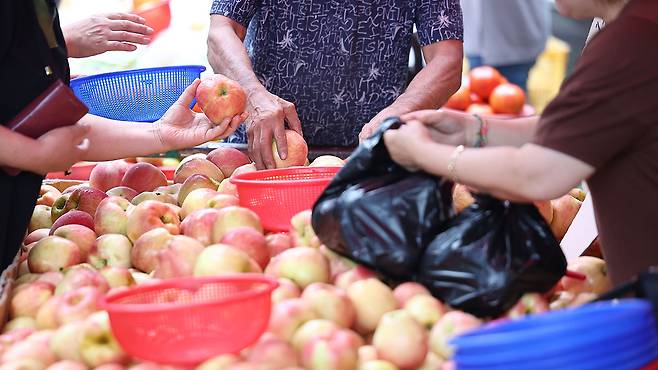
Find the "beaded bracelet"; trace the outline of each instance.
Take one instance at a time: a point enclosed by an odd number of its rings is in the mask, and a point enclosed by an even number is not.
[[[478,148],[485,147],[488,142],[488,137],[489,125],[487,121],[483,119],[480,115],[476,114],[472,114],[478,121],[480,125],[479,131],[474,144],[474,147]]]

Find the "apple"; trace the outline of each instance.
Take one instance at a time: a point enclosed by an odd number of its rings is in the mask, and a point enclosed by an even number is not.
[[[237,197],[237,195],[223,194],[218,191],[218,194],[215,195],[207,201],[207,207],[215,209],[220,209],[232,206],[239,206],[239,200]]]
[[[263,269],[267,266],[270,260],[270,255],[265,238],[261,233],[250,227],[238,227],[227,232],[222,238],[220,242],[222,244],[230,245],[245,252]]]
[[[263,366],[262,365],[249,362],[241,362],[230,366],[227,370],[268,370],[268,368]]]
[[[159,169],[155,166],[149,163],[137,163],[129,168],[121,180],[121,186],[129,187],[139,193],[151,191],[158,187],[168,185],[166,175]]]
[[[290,234],[293,239],[294,246],[320,247],[321,243],[311,225],[311,218],[312,214],[311,210],[306,210],[297,214],[291,218],[291,227]]]
[[[160,251],[166,248],[170,240],[174,237],[167,229],[161,228],[156,228],[145,233],[136,240],[131,251],[131,259],[133,266],[143,272],[150,273],[156,269],[158,262],[158,255]]]
[[[384,314],[377,326],[373,338],[373,344],[381,358],[392,363],[398,367],[404,369],[413,369],[421,366],[425,359],[428,351],[428,335],[426,329],[414,319],[408,311],[402,310],[398,310]]]
[[[578,200],[582,202],[584,202],[586,195],[585,191],[579,188],[575,188],[571,190],[570,189],[569,195],[570,195]]]
[[[422,366],[417,369],[418,370],[440,370],[444,369],[443,365],[447,362],[446,361],[434,353],[430,351],[428,353]]]
[[[64,293],[59,301],[59,306],[56,310],[57,321],[61,325],[76,321],[82,321],[92,314],[98,311],[97,303],[104,293],[95,287],[87,286],[75,290]]]
[[[30,273],[29,268],[28,262],[25,258],[19,265],[19,267],[17,273],[17,274],[19,277],[26,274]],[[22,257],[24,255],[22,251],[18,252],[21,253]],[[33,243],[36,244],[36,243],[37,242]]]
[[[181,216],[184,219],[189,215],[194,212],[202,209],[211,208],[208,204],[210,200],[214,197],[220,193],[215,190],[204,188],[192,190],[185,198],[185,201],[182,203]]]
[[[177,208],[169,204],[149,200],[142,203],[135,207],[128,217],[127,231],[127,235],[132,242],[136,242],[139,237],[149,231],[158,228],[163,228],[172,234],[178,234],[180,222],[179,212]]]
[[[338,157],[330,155],[324,155],[317,157],[314,161],[309,164],[310,167],[344,167],[345,161]]]
[[[553,208],[553,218],[550,226],[557,240],[561,241],[572,223],[582,204],[582,202],[569,194],[567,194],[557,199],[551,201]]]
[[[32,243],[36,242],[48,236],[50,232],[50,228],[40,228],[42,229],[37,229],[29,233],[26,237],[23,242],[24,245],[28,245]]]
[[[364,280],[375,277],[375,274],[366,268],[362,266],[359,266],[340,274],[335,277],[334,281],[334,285],[341,289],[346,290],[352,284],[357,281]]]
[[[123,366],[118,364],[106,364],[98,367],[94,368],[94,370],[125,370],[127,369]]]
[[[230,195],[235,197],[238,198],[239,196],[238,190],[236,185],[229,179],[228,178],[221,181],[217,190],[220,194]]]
[[[199,106],[214,125],[220,125],[225,119],[230,119],[243,113],[246,108],[247,97],[243,88],[235,81],[221,74],[215,74],[204,77],[198,87],[196,92],[196,96]]]
[[[32,334],[23,340],[15,343],[8,348],[2,355],[1,360],[3,364],[19,360],[28,359],[34,360],[40,363],[44,366],[48,366],[58,360],[55,355],[50,349],[49,344],[53,335],[53,331],[40,331]]]
[[[45,370],[46,366],[37,360],[30,358],[21,358],[19,359],[5,362],[0,366],[0,370]]]
[[[67,193],[62,193],[62,195],[57,198],[53,204],[51,210],[51,219],[53,223],[66,212],[65,207],[66,207],[66,203],[70,196],[72,191]],[[71,188],[67,189],[68,190]]]
[[[397,370],[400,369],[393,364],[393,363],[387,361],[379,360],[371,360],[373,361],[368,361],[359,366],[359,370]]]
[[[445,305],[437,299],[431,296],[423,294],[419,294],[412,297],[408,300],[404,306],[404,310],[408,312],[417,322],[428,329],[431,329],[436,322],[440,319],[442,315],[446,313],[447,309]]]
[[[279,278],[287,278],[296,283],[299,287],[303,289],[313,283],[328,283],[330,280],[330,268],[327,260],[317,249],[308,247],[298,247],[286,250],[272,259],[271,263],[266,268],[266,274]]]
[[[330,264],[331,277],[332,281],[338,276],[343,273],[348,271],[356,267],[357,265],[355,262],[334,252],[324,245],[320,245],[319,251],[327,258]]]
[[[95,287],[103,292],[107,292],[109,289],[108,283],[102,275],[95,269],[91,265],[83,264],[68,269],[65,271],[63,280],[58,284],[55,290],[55,295],[61,295],[67,292],[76,290],[82,287],[89,286]]]
[[[27,329],[32,330],[36,330],[38,325],[35,318],[24,316],[20,316],[15,318],[14,318],[9,321],[4,325],[3,332],[4,334],[11,333],[18,330],[23,330]]]
[[[354,323],[356,317],[356,313],[351,301],[345,291],[330,284],[318,283],[314,283],[305,288],[301,298],[310,303],[320,318],[329,320],[344,328],[350,328]]]
[[[443,315],[439,321],[433,327],[430,334],[429,345],[432,352],[446,360],[451,359],[453,352],[453,348],[449,345],[449,341],[456,336],[467,332],[480,326],[482,322],[472,315],[459,311],[450,311]]]
[[[301,290],[295,283],[288,279],[282,278],[277,279],[278,283],[278,287],[272,292],[271,297],[273,304],[277,304],[285,300],[295,298],[299,298],[301,295]]]
[[[512,319],[519,319],[531,314],[538,314],[543,313],[549,311],[549,305],[542,295],[537,293],[525,293],[519,300],[511,309],[507,311],[506,317]]]
[[[561,279],[561,285],[565,291],[569,292],[575,295],[582,293],[586,293],[603,294],[612,288],[612,284],[608,275],[607,266],[604,260],[595,257],[587,256],[580,256],[568,263],[567,270],[580,273],[586,276],[586,280],[579,280],[566,276]]]
[[[183,184],[181,184],[173,183],[173,184],[165,186],[158,187],[153,190],[155,192],[163,193],[172,195],[177,198]]]
[[[128,212],[133,206],[128,200],[118,196],[110,196],[102,201],[98,207],[94,219],[94,229],[98,235],[111,234],[119,234],[126,235],[127,231],[128,216]]]
[[[257,168],[254,163],[250,163],[241,166],[235,169],[231,177],[235,177],[241,174],[251,172],[256,172]]]
[[[89,176],[89,182],[90,186],[104,192],[121,185],[121,181],[131,165],[127,162],[123,160],[114,160],[116,161],[101,162],[95,165]]]
[[[237,149],[226,147],[220,147],[209,152],[206,158],[213,163],[220,169],[225,178],[229,178],[238,167],[252,163],[248,156]]]
[[[6,327],[5,327],[1,336],[0,334],[0,345],[5,349],[10,346],[20,341],[24,340],[35,332],[35,328],[18,328],[11,330],[6,330]]]
[[[363,340],[355,333],[346,329],[341,329],[327,336],[315,338],[305,345],[302,354],[302,363],[306,369],[322,369],[333,370],[356,369],[358,362],[358,348],[363,345]]]
[[[71,361],[67,360],[63,360],[55,363],[49,366],[46,370],[87,370],[87,368],[83,363],[79,362]]]
[[[82,361],[82,357],[79,350],[80,345],[82,338],[85,325],[85,321],[77,321],[62,326],[57,329],[51,341],[50,346],[51,350],[57,355],[57,357],[63,360]]]
[[[292,338],[291,343],[294,349],[299,352],[303,350],[304,346],[314,338],[329,335],[342,328],[332,321],[321,319],[313,319],[302,324],[295,332]]]
[[[290,341],[296,332],[305,322],[319,318],[310,304],[299,298],[282,301],[272,308],[269,324],[268,331],[272,333],[283,340]]]
[[[554,211],[553,206],[551,201],[535,201],[534,204],[537,208],[539,212],[549,225],[552,223],[554,216]]]
[[[52,284],[54,286],[58,285],[63,279],[64,276],[62,272],[56,271],[52,271],[54,272],[48,272],[40,274],[38,274],[38,278],[37,281],[41,281]]]
[[[240,273],[257,272],[261,271],[257,263],[250,258],[248,254],[243,251],[231,246],[220,244],[215,244],[205,248],[198,256],[193,271],[193,276],[211,276],[228,273]]]
[[[397,303],[391,289],[386,285],[373,277],[365,280],[356,281],[347,288],[347,293],[354,306],[356,313],[356,319],[354,327],[359,333],[368,334],[375,330],[380,319],[388,312],[394,311],[397,307]]]
[[[160,281],[159,279],[155,279],[150,275],[135,269],[130,269],[131,277],[132,275],[134,282],[135,280],[136,285],[148,284],[153,283]]]
[[[118,234],[106,234],[101,236],[95,241],[88,257],[88,262],[97,269],[101,269],[107,266],[129,268],[132,266],[131,257],[132,244],[128,238],[124,235]]]
[[[379,360],[379,356],[375,347],[371,345],[365,345],[358,348],[358,356],[359,370],[364,363],[371,361]]]
[[[408,301],[412,298],[417,295],[422,295],[431,296],[430,292],[422,285],[418,283],[412,282],[406,282],[397,286],[393,291],[394,296],[400,308],[404,307]]]
[[[460,213],[475,202],[474,198],[467,187],[461,184],[455,184],[452,195],[453,201],[453,206],[456,212]]]
[[[28,273],[28,274],[23,275],[14,281],[14,288],[13,292],[15,292],[17,287],[24,285],[29,284],[36,281],[40,278],[41,274]]]
[[[307,144],[302,136],[294,130],[285,130],[286,141],[288,150],[286,159],[283,159],[279,156],[278,147],[275,139],[273,142],[272,146],[274,161],[275,159],[276,168],[285,168],[295,166],[303,166],[307,160],[308,150]]]
[[[67,239],[75,243],[80,250],[84,260],[90,251],[96,239],[96,233],[88,227],[76,224],[70,224],[59,227],[53,234],[53,235]]]
[[[164,162],[165,158],[157,157],[136,157],[135,159],[136,163],[148,163],[152,164],[157,167],[161,167],[164,166]]]
[[[201,174],[192,174],[183,182],[178,195],[178,204],[182,205],[185,199],[190,192],[194,190],[204,188],[213,190],[217,191],[219,185],[216,181],[211,179],[205,175]]]
[[[28,230],[29,233],[39,229],[49,229],[52,227],[53,223],[51,216],[52,211],[50,206],[44,205],[36,205],[34,209],[29,223]]]
[[[157,264],[154,273],[154,277],[162,279],[180,277],[192,276],[194,271],[195,264],[199,255],[204,251],[204,245],[192,238],[185,236],[179,235],[171,238],[167,243],[164,248],[159,251],[157,255]]]
[[[166,203],[178,206],[177,198],[170,194],[157,192],[143,192],[133,198],[134,199],[130,202],[134,205],[138,205],[143,202],[149,200],[158,201],[162,203]]]
[[[28,254],[28,262],[30,271],[37,273],[42,273],[52,271],[59,271],[62,269],[83,262],[81,249],[72,241],[56,236],[50,236],[41,240],[32,248]]]
[[[100,273],[105,279],[108,283],[110,288],[131,287],[129,286],[137,285],[131,273],[127,268],[108,266],[100,270]]]
[[[220,209],[220,214],[215,222],[213,229],[213,241],[218,242],[231,230],[237,228],[246,226],[251,227],[260,233],[263,233],[263,229],[259,218],[257,214],[249,209],[237,206],[230,206]]]
[[[106,364],[115,363],[122,364],[127,362],[128,358],[112,334],[109,318],[107,312],[101,311],[92,315],[85,320],[80,343],[80,353],[85,364],[90,367],[97,367]]]
[[[72,210],[76,210],[88,213],[92,217],[94,216],[100,202],[109,196],[105,192],[91,187],[81,186],[74,190],[70,195],[65,204],[64,213]]]
[[[224,179],[224,176],[220,169],[212,162],[203,158],[194,158],[187,161],[178,166],[174,174],[174,183],[184,183],[190,176],[197,174],[203,175],[218,184]]]
[[[11,300],[9,303],[9,317],[13,318],[21,316],[25,316],[34,318],[42,305],[48,301],[53,295],[55,288],[52,284],[40,281],[36,281],[29,284],[24,288],[12,295]]]
[[[60,306],[62,300],[62,296],[53,296],[41,305],[38,310],[35,321],[36,323],[36,327],[41,330],[57,329],[60,324],[58,318],[57,312]]]
[[[252,348],[247,357],[247,361],[261,365],[273,370],[281,370],[288,367],[297,366],[297,354],[290,344],[276,337],[270,337],[259,340]]]
[[[62,226],[71,224],[75,224],[84,226],[90,229],[90,230],[94,230],[94,221],[92,216],[85,212],[80,211],[76,210],[71,210],[60,217],[54,222],[50,230],[50,234],[54,235],[55,231]]]
[[[189,214],[181,223],[181,234],[194,238],[206,246],[212,244],[212,231],[214,223],[220,212],[216,209],[200,209]]]
[[[39,193],[39,197],[36,204],[39,205],[46,205],[51,207],[59,196],[61,196],[61,192],[56,188],[50,185],[45,185],[45,184],[41,186]]]
[[[137,191],[131,188],[124,186],[120,186],[109,189],[106,193],[107,195],[111,197],[115,196],[123,198],[130,202],[134,197],[138,195]]]
[[[195,370],[226,370],[232,365],[239,363],[241,360],[239,356],[231,354],[224,354],[212,358],[204,362],[198,366]]]
[[[285,250],[289,249],[293,247],[292,239],[288,233],[277,233],[273,234],[270,234],[265,237],[266,241],[271,257],[273,257],[279,254]]]

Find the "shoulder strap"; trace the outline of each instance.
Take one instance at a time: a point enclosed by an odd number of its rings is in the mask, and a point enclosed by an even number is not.
[[[54,19],[51,14],[48,4],[43,0],[32,0],[36,17],[40,28],[41,28],[43,35],[48,46],[47,50],[43,47],[39,48],[42,54],[43,60],[47,63],[44,68],[44,71],[47,76],[55,76],[55,70],[53,67],[54,63],[51,51],[59,46],[54,30]]]

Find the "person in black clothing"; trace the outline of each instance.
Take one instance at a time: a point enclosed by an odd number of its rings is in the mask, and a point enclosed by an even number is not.
[[[202,114],[192,112],[189,107],[194,97],[199,80],[191,84],[157,124],[112,121],[88,114],[75,125],[53,130],[36,139],[32,139],[7,129],[4,125],[10,121],[27,105],[44,91],[58,78],[68,84],[70,75],[67,59],[68,54],[66,41],[72,42],[75,56],[91,55],[122,48],[130,50],[125,44],[133,42],[142,43],[147,41],[146,31],[112,33],[112,28],[129,26],[139,28],[139,18],[119,19],[115,16],[99,18],[94,22],[80,23],[72,27],[68,37],[61,31],[55,0],[0,0],[0,121],[0,167],[12,167],[23,171],[14,176],[0,170],[0,192],[5,200],[0,208],[0,266],[3,270],[11,264],[20,246],[35,204],[43,177],[47,172],[62,171],[83,160],[98,161],[145,155],[194,146],[213,139],[226,137],[235,130],[246,114],[229,119],[215,126]],[[52,48],[44,35],[51,26],[57,45]],[[49,21],[45,28],[40,26],[39,19]],[[119,40],[110,40],[114,34]]]

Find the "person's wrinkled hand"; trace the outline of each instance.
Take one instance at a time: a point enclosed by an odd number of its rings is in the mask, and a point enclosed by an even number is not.
[[[108,51],[133,51],[137,49],[136,44],[146,44],[150,42],[153,29],[147,26],[144,18],[134,14],[114,13],[115,14],[98,15],[73,23],[63,28],[63,32],[66,40],[69,56],[79,58],[101,54]]]
[[[177,149],[193,147],[207,142],[213,140],[223,139],[231,135],[248,116],[248,113],[244,112],[231,118],[226,119],[218,125],[214,125],[205,114],[192,111],[190,106],[194,99],[200,81],[198,78],[184,91],[175,104],[170,107],[157,125],[156,130],[157,137],[165,148],[172,150]]]
[[[273,139],[276,140],[278,152],[279,156],[284,160],[287,156],[287,142],[285,132],[286,121],[291,129],[303,136],[301,123],[294,104],[268,92],[251,94],[249,103],[251,119],[247,126],[248,149],[250,158],[255,162],[257,169],[272,169],[276,168],[272,148]]]
[[[63,127],[52,130],[41,136],[37,140],[37,153],[33,162],[35,167],[27,169],[33,172],[44,175],[50,172],[57,172],[69,170],[76,163],[84,160],[89,148],[90,143],[87,137],[90,127],[86,125],[76,124],[75,125]]]
[[[430,134],[430,130],[422,123],[418,121],[410,121],[397,129],[390,129],[385,132],[383,137],[385,144],[392,159],[400,165],[411,171],[417,171],[419,168],[419,156],[418,149],[422,143],[432,141]]]
[[[412,112],[401,116],[401,120],[406,122],[413,121],[417,121],[428,127],[431,138],[435,141],[442,144],[458,146],[459,145],[465,145],[470,146],[473,142],[478,129],[477,120],[474,116],[466,113],[438,110],[422,110],[420,111]]]

